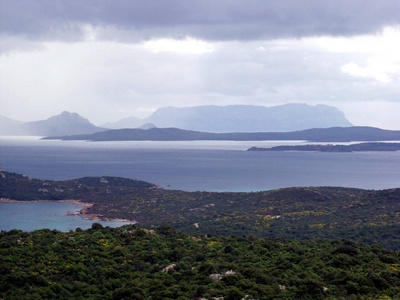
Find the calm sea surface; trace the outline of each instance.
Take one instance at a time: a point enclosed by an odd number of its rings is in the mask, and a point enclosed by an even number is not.
[[[26,231],[30,231],[43,228],[56,229],[62,231],[74,230],[79,227],[82,229],[90,228],[93,222],[101,223],[104,226],[117,227],[130,223],[119,221],[95,221],[84,219],[79,216],[66,215],[67,212],[78,212],[83,206],[62,202],[41,202],[39,203],[0,203],[0,230],[5,230],[18,229]]]
[[[119,176],[143,180],[158,184],[165,188],[178,189],[190,191],[254,191],[296,186],[341,186],[371,189],[379,189],[400,187],[400,152],[366,152],[344,153],[294,152],[250,152],[244,151],[252,146],[269,147],[280,145],[305,144],[301,141],[236,142],[222,141],[167,142],[96,142],[74,141],[48,141],[29,138],[0,137],[0,168],[7,171],[25,174],[34,178],[62,180],[88,176]],[[0,205],[2,219],[9,208]]]

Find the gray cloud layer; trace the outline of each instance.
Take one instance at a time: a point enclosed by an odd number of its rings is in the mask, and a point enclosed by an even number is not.
[[[163,106],[178,106],[248,104],[269,106],[293,102],[334,105],[343,110],[354,124],[378,126],[386,128],[400,128],[398,113],[400,106],[400,0],[146,0],[0,0],[0,101],[1,113],[13,118],[23,120],[43,119],[65,110],[77,112],[99,124],[140,113],[144,114]],[[193,47],[196,51],[179,51],[193,39],[204,39]],[[173,49],[160,49],[164,41]],[[165,38],[183,39],[180,41],[162,40]]]
[[[210,40],[244,40],[267,39],[282,37],[300,37],[318,35],[353,35],[378,31],[384,26],[400,23],[400,0],[387,0],[383,1],[369,0],[252,0],[240,1],[236,0],[200,1],[174,0],[67,0],[0,0],[0,32],[4,35],[18,35],[27,39],[50,40],[58,39],[67,40],[79,40],[82,36],[82,25],[90,24],[106,30],[100,31],[100,39],[119,39],[115,31],[130,31],[129,39],[145,39],[170,36],[176,38],[188,36]],[[119,35],[122,40],[128,36]]]

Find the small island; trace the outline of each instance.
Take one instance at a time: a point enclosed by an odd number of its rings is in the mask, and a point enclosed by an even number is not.
[[[348,152],[371,151],[400,151],[400,143],[384,143],[374,142],[372,143],[361,143],[349,145],[335,145],[331,144],[323,145],[318,144],[298,145],[291,146],[287,145],[268,148],[252,147],[246,151],[303,151],[326,152]]]

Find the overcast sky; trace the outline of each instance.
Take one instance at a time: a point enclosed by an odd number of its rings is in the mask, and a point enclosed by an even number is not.
[[[97,125],[131,116],[145,117],[158,108],[166,106],[185,106],[247,104],[269,106],[291,103],[324,104],[338,107],[354,125],[366,125],[400,130],[400,0],[394,0],[216,0],[4,0],[0,0],[0,115],[23,121],[46,119],[65,110],[78,113]]]

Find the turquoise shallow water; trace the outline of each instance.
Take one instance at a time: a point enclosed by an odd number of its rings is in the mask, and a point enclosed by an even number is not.
[[[67,215],[67,212],[78,212],[83,206],[64,202],[31,202],[29,203],[0,203],[0,230],[5,230],[18,229],[26,231],[31,231],[44,228],[53,229],[64,231],[74,230],[79,227],[82,229],[90,228],[94,222],[100,223],[104,226],[116,227],[128,224],[128,222],[116,221],[110,221],[88,220],[78,216],[73,216]]]
[[[341,153],[298,152],[294,151],[282,152],[247,152],[246,149],[253,146],[270,147],[282,144],[305,144],[300,141],[236,142],[205,141],[191,142],[126,142],[44,141],[32,138],[19,138],[0,137],[0,168],[10,172],[25,174],[34,178],[57,180],[63,180],[89,176],[118,176],[148,181],[169,189],[179,189],[189,191],[223,191],[246,192],[298,186],[339,186],[369,189],[380,189],[400,187],[400,152],[365,152]],[[8,230],[14,228],[29,230],[47,228],[65,231],[78,227],[85,228],[90,227],[93,221],[83,220],[78,216],[65,216],[66,211],[80,210],[79,206],[68,203],[30,203],[14,204],[0,203],[0,230]],[[121,226],[123,222],[104,222],[104,226]]]

